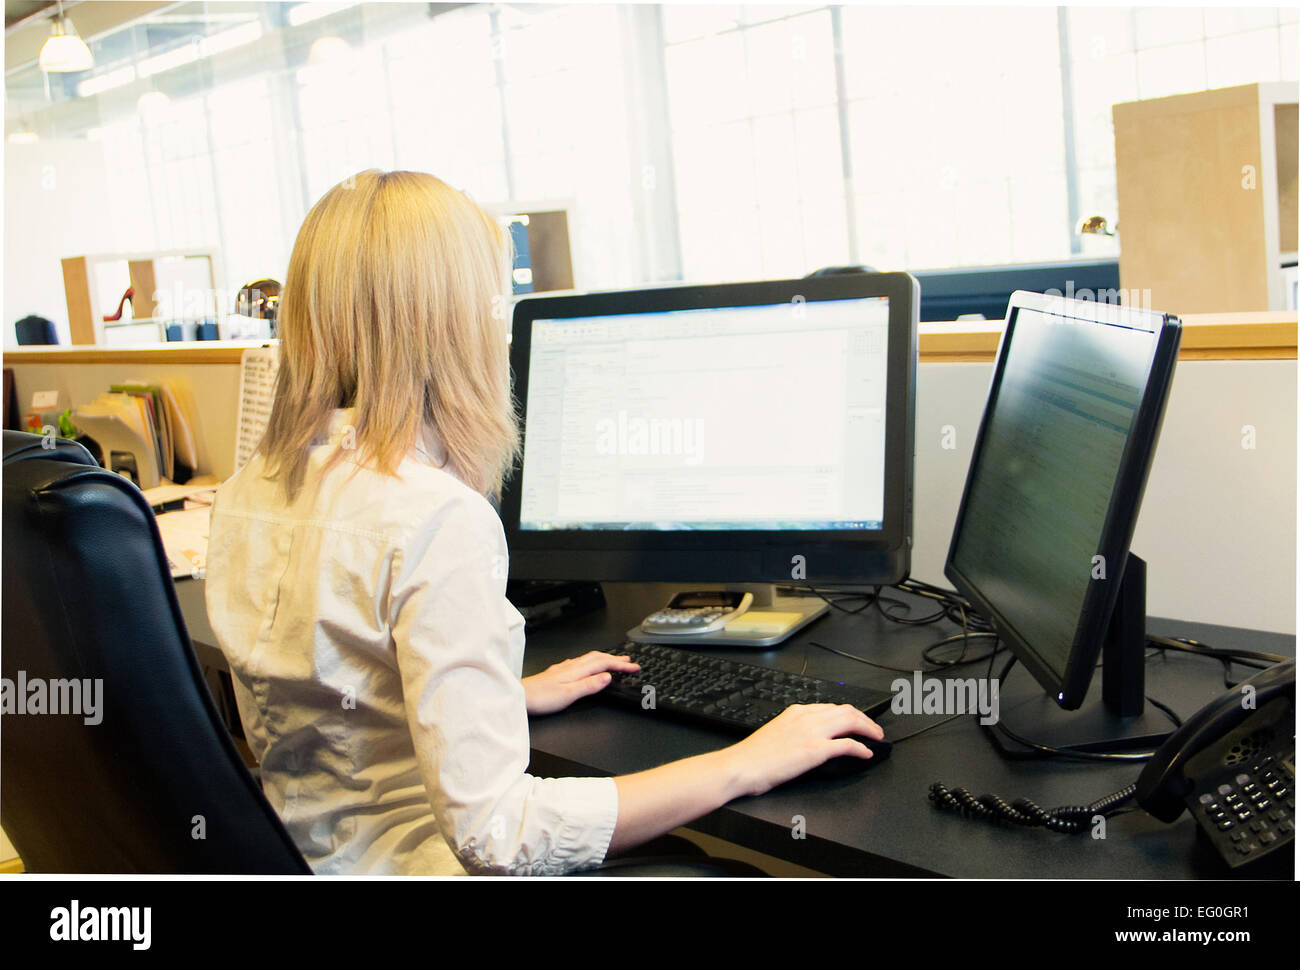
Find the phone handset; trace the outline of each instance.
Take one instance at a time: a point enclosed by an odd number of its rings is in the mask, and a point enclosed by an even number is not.
[[[1261,671],[1196,713],[1157,750],[1137,781],[1136,800],[1143,809],[1162,821],[1173,822],[1187,809],[1230,867],[1254,862],[1292,843],[1294,835],[1295,661],[1288,661]]]

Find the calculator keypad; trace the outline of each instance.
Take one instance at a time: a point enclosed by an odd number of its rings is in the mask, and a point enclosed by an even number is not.
[[[664,609],[650,615],[646,620],[644,626],[660,632],[689,633],[701,630],[724,616],[729,611],[715,607],[700,607],[698,608]]]

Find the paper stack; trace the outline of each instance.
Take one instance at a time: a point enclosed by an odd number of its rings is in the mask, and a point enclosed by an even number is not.
[[[142,489],[154,488],[164,481],[184,484],[191,478],[198,463],[193,433],[171,387],[164,382],[155,384],[133,381],[112,385],[109,393],[101,394],[95,401],[74,410],[73,421],[78,429],[95,440],[102,449],[106,466],[129,477]]]

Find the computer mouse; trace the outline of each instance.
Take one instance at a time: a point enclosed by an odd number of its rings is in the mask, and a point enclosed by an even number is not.
[[[892,751],[892,743],[886,740],[876,740],[858,735],[850,735],[854,739],[873,751],[873,757],[866,759],[851,755],[843,755],[834,757],[805,773],[802,777],[816,779],[834,779],[854,776],[888,759]]]

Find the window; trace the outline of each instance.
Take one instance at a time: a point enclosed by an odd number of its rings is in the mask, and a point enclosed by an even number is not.
[[[820,266],[850,262],[830,9],[775,7],[664,7],[665,58],[683,270],[686,279],[706,280],[801,276]]]
[[[145,251],[218,243],[224,292],[260,276],[283,277],[301,217],[331,185],[366,167],[431,170],[492,208],[554,204],[568,209],[577,286],[596,290],[678,278],[707,281],[798,276],[828,265],[862,263],[886,270],[1041,261],[1118,253],[1118,239],[1074,235],[1078,215],[1117,217],[1111,106],[1118,102],[1300,75],[1295,10],[1274,8],[926,7],[666,4],[473,4],[434,11],[424,4],[362,4],[294,26],[277,4],[241,5],[240,44],[186,65],[77,96],[79,82],[43,79],[33,64],[6,78],[8,132],[38,132],[57,167],[58,138],[93,138],[101,146],[107,192],[102,211],[83,214],[101,240],[86,251]],[[187,15],[197,43],[229,27],[198,2],[171,7],[157,48],[147,21],[95,40],[98,78],[184,46]],[[62,303],[34,289],[5,301],[62,320]],[[14,258],[51,262],[66,254],[51,232]],[[137,118],[140,95],[153,89],[172,95],[169,106]]]

